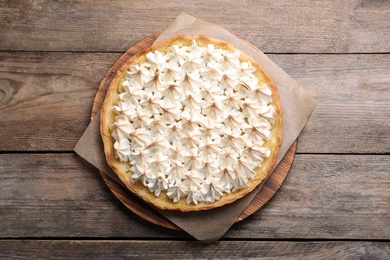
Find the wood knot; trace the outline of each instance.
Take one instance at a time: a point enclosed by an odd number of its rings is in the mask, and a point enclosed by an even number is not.
[[[22,87],[23,86],[23,82],[8,78],[4,78],[0,79],[0,108],[5,108],[3,107],[9,106],[10,102],[12,101],[14,97],[19,91]]]

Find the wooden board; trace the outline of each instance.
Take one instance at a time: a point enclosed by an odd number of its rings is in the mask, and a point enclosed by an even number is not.
[[[243,220],[257,211],[269,201],[274,195],[282,184],[288,173],[293,162],[297,145],[297,141],[295,141],[279,164],[275,169],[251,203],[242,213],[237,219],[236,222]],[[178,230],[180,228],[170,222],[146,203],[131,192],[105,174],[104,172],[100,171],[103,178],[107,185],[116,197],[129,209],[139,216],[152,223],[168,228]],[[156,33],[144,39],[127,50],[113,65],[109,70],[103,79],[99,87],[93,103],[91,118],[93,118],[100,109],[105,97],[108,88],[115,74],[125,61],[135,54],[151,46],[157,38],[160,33]]]
[[[285,181],[271,201],[257,213],[231,227],[222,239],[241,241],[243,246],[252,240],[285,241],[290,239],[294,241],[325,240],[390,240],[390,192],[389,155],[376,155],[302,154],[296,153],[294,163]],[[86,162],[74,153],[0,153],[0,203],[1,237],[6,239],[25,238],[38,239],[42,238],[103,239],[139,239],[144,242],[154,240],[167,241],[188,240],[192,238],[184,232],[164,228],[151,224],[132,213],[112,194],[95,167]],[[299,139],[299,146],[303,142]]]
[[[42,0],[38,1],[0,1],[1,50],[30,51],[125,52],[129,42],[133,43],[155,32],[166,29],[178,15],[183,12],[219,25],[240,37],[256,44],[263,52],[284,53],[357,53],[388,52],[390,39],[389,29],[390,23],[389,15],[390,1],[382,0],[371,1],[353,0],[346,0],[323,1],[301,0],[291,5],[286,1],[240,1],[234,0],[198,1],[132,1],[124,0],[91,2],[90,0],[60,1]]]
[[[96,94],[96,90],[107,71],[123,53],[116,53],[28,52],[0,52],[0,116],[1,120],[0,131],[0,151],[22,151],[71,152],[88,125],[90,120],[92,102]],[[390,112],[390,54],[317,54],[268,54],[267,56],[301,84],[317,100],[318,104],[300,136],[296,153],[325,154],[390,154],[390,140],[389,136],[390,122],[389,118]]]
[[[222,258],[231,258],[232,255],[237,258],[254,258],[291,259],[387,259],[390,253],[390,244],[385,242],[349,241],[311,241],[307,242],[293,241],[243,241],[222,241],[213,244],[197,243],[186,241],[143,241],[139,240],[131,241],[126,240],[112,241],[106,240],[100,241],[78,240],[32,240],[30,239],[18,240],[0,240],[0,249],[2,258],[7,259],[52,259],[53,257],[61,259],[72,259],[76,255],[78,259],[91,259],[91,255],[95,259],[186,259],[203,258],[207,259]],[[230,251],[231,255],[227,255]]]

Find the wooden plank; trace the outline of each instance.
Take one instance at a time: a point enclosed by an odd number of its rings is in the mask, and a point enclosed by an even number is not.
[[[211,2],[205,1],[139,1],[85,1],[34,1],[21,0],[17,1],[1,1],[0,6],[0,43],[0,50],[41,51],[85,51],[122,52],[145,37],[159,31],[163,31],[180,13],[184,12],[210,22],[215,23],[257,46],[267,53],[351,53],[390,52],[390,34],[386,33],[390,30],[390,2],[385,0],[373,1],[352,0],[348,1],[340,0],[331,2],[303,0],[294,1],[294,5],[282,0],[264,1],[260,2],[249,0],[243,2],[232,0],[226,1],[220,0]]]
[[[67,53],[6,53],[0,53],[0,136],[1,150],[11,151],[30,150],[49,150],[53,151],[72,150],[86,128],[89,124],[93,100],[100,82],[111,65],[121,55],[117,54],[89,54]]]
[[[100,82],[114,61],[120,57],[119,53],[103,53],[9,52],[0,52],[0,137],[0,151],[71,151],[89,123],[93,100]],[[390,91],[390,54],[362,55],[307,55],[303,54],[291,55],[272,55],[268,56],[302,84],[319,103],[299,139],[298,153],[390,153],[390,138],[389,134],[390,124]]]
[[[297,154],[290,172],[281,188],[266,207],[252,218],[249,218],[240,225],[232,226],[231,233],[235,238],[237,233],[245,237],[294,238],[355,239],[390,239],[390,192],[390,173],[389,169],[390,161],[390,156],[386,155],[319,155]],[[250,230],[251,234],[247,234],[246,230]]]
[[[319,102],[299,138],[298,152],[305,153],[390,153],[390,147],[390,67],[390,55],[307,55],[268,55],[271,59],[301,84]]]
[[[190,237],[182,232],[173,231],[153,225],[133,214],[117,200],[105,184],[97,169],[92,166],[76,154],[1,154],[0,159],[0,176],[1,180],[0,189],[0,218],[2,222],[0,232],[0,237],[126,237],[138,236],[143,237]]]
[[[317,241],[301,242],[279,241],[222,241],[211,244],[207,244],[191,241],[130,241],[124,240],[110,241],[106,240],[98,241],[94,241],[66,240],[62,241],[54,240],[0,240],[0,257],[8,259],[33,258],[45,259],[50,258],[105,259],[120,259],[124,258],[139,259],[169,259],[173,258],[177,259],[210,258],[256,258],[279,259],[372,259],[387,259],[390,253],[390,244],[385,242],[343,241]]]
[[[390,203],[390,173],[388,169],[390,157],[385,155],[313,155],[297,154],[292,169],[279,191],[262,209],[243,221],[235,224],[223,238],[233,239],[385,239],[390,240]],[[75,154],[7,154],[0,154],[0,219],[2,219],[1,238],[32,237],[109,237],[146,238],[150,237],[161,238],[190,238],[183,232],[164,229],[141,220],[120,204],[106,187],[97,170],[85,163]]]

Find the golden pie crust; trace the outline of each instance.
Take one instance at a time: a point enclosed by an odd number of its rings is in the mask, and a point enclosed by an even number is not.
[[[100,122],[101,134],[104,145],[104,150],[107,162],[127,188],[147,202],[160,209],[166,210],[195,211],[206,210],[222,206],[231,203],[244,196],[253,190],[269,176],[275,164],[282,140],[282,111],[278,91],[275,84],[272,79],[259,63],[251,57],[228,42],[202,35],[179,35],[164,40],[141,52],[133,56],[123,64],[117,72],[108,89],[106,97],[102,106]],[[146,54],[157,50],[163,54],[171,51],[171,45],[184,46],[190,46],[194,38],[198,46],[200,47],[212,44],[217,48],[223,49],[232,52],[239,50],[241,54],[239,58],[240,62],[249,61],[256,70],[253,74],[261,81],[266,83],[272,92],[272,102],[270,103],[274,108],[276,112],[274,118],[276,122],[272,124],[271,137],[269,140],[265,140],[263,147],[269,148],[271,152],[270,156],[263,161],[260,166],[255,169],[256,174],[254,179],[248,179],[248,186],[230,193],[226,193],[218,200],[211,203],[205,202],[186,204],[186,197],[182,197],[179,201],[174,203],[163,190],[157,198],[141,181],[133,183],[131,179],[130,162],[121,162],[115,155],[114,145],[115,139],[111,136],[112,130],[112,125],[115,121],[116,114],[113,110],[113,106],[117,104],[119,100],[119,95],[123,90],[122,83],[125,79],[126,72],[131,65],[141,64],[146,61]]]

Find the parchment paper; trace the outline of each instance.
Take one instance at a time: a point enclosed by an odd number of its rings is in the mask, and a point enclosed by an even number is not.
[[[293,79],[285,72],[273,62],[263,53],[254,47],[238,38],[226,30],[216,25],[182,13],[160,36],[156,41],[157,42],[174,35],[183,34],[201,34],[224,40],[232,43],[242,50],[256,59],[272,77],[278,88],[283,111],[283,141],[277,161],[278,164],[295,140],[296,140],[316,105],[315,100]],[[198,240],[209,242],[215,241],[222,237],[226,232],[234,223],[237,218],[246,208],[263,185],[259,185],[255,190],[241,199],[229,205],[210,210],[197,212],[182,212],[157,210],[168,219]],[[101,139],[99,131],[99,115],[96,115],[75,148],[75,152],[118,182],[120,182],[116,175],[106,163]]]

